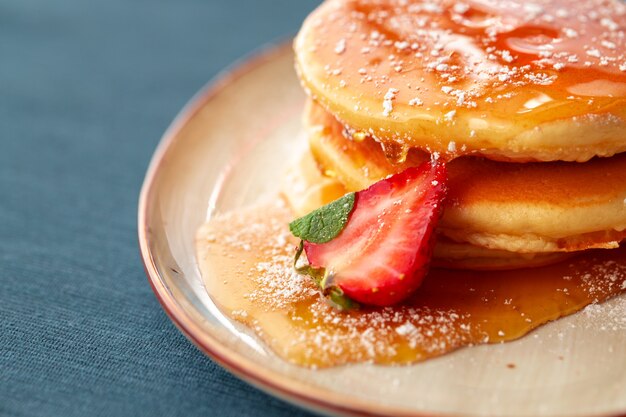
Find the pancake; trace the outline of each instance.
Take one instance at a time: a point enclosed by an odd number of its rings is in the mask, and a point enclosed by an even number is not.
[[[566,253],[546,253],[524,254],[499,250],[494,250],[465,243],[455,242],[439,234],[433,255],[433,266],[454,269],[489,270],[501,270],[538,267],[562,261],[573,255]],[[345,188],[337,179],[328,177],[321,174],[311,154],[307,152],[289,171],[281,184],[282,194],[295,216],[302,216],[342,196],[347,192]]]
[[[616,248],[626,235],[626,153],[609,158],[596,158],[583,164],[570,162],[508,163],[473,157],[460,157],[449,162],[449,191],[444,213],[437,231],[451,240],[491,249],[523,253],[570,252],[593,248]],[[344,126],[318,105],[310,102],[305,112],[304,123],[308,131],[311,150],[322,172],[338,181],[349,191],[360,190],[385,177],[426,160],[429,156],[421,151],[411,150],[403,162],[393,163],[385,155],[379,144],[369,137],[362,137],[360,141],[350,140],[343,135]]]
[[[608,157],[626,150],[626,6],[618,0],[543,0],[521,1],[471,0],[464,1],[444,0],[331,0],[323,3],[305,22],[295,42],[296,66],[306,91],[356,136],[368,134],[391,149],[401,158],[412,148],[455,155],[478,154],[491,159],[510,161],[586,161],[596,156]]]
[[[564,260],[574,256],[578,253],[574,252],[565,253],[561,252],[551,253],[521,253],[490,249],[485,248],[466,243],[461,243],[452,241],[440,235],[435,246],[432,264],[435,267],[451,269],[480,270],[505,270],[540,267],[564,261]]]

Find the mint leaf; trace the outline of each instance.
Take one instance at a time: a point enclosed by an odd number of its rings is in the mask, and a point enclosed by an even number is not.
[[[293,235],[311,243],[325,243],[330,241],[336,237],[344,228],[353,209],[355,200],[355,193],[349,193],[344,196],[324,206],[317,209],[303,217],[295,220],[288,225]]]

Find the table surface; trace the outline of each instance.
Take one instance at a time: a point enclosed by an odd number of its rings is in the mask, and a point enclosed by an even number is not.
[[[137,246],[136,217],[138,193],[151,155],[166,127],[189,98],[226,65],[261,45],[294,32],[317,1],[309,0],[149,0],[0,0],[0,313],[0,415],[15,416],[257,416],[302,416],[308,414],[269,396],[236,379],[197,350],[171,323],[156,301],[144,274]]]

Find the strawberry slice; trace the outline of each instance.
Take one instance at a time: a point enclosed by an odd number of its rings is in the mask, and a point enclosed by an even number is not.
[[[447,169],[441,161],[433,160],[382,180],[355,195],[353,209],[340,233],[330,241],[323,243],[314,243],[304,240],[304,247],[310,266],[319,271],[324,270],[324,279],[320,281],[322,289],[338,288],[349,298],[363,304],[382,306],[388,306],[404,300],[418,288],[426,275],[434,244],[434,230],[442,211],[446,191]]]

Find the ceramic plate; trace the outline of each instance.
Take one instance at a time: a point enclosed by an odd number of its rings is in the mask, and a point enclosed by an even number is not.
[[[198,227],[213,215],[251,204],[263,194],[275,192],[288,163],[305,147],[299,118],[305,98],[293,69],[291,49],[287,45],[264,51],[221,76],[196,96],[169,128],[151,163],[140,198],[139,215],[140,246],[148,277],[161,304],[182,332],[201,349],[236,375],[275,395],[308,408],[335,415],[365,415],[424,416],[428,415],[511,416],[612,416],[626,413],[626,296],[542,327],[520,340],[509,343],[468,348],[412,366],[392,367],[367,364],[345,366],[324,370],[309,370],[287,363],[276,356],[250,331],[225,317],[214,304],[204,288],[194,250],[194,235]],[[508,363],[516,363],[515,370],[507,367]]]

